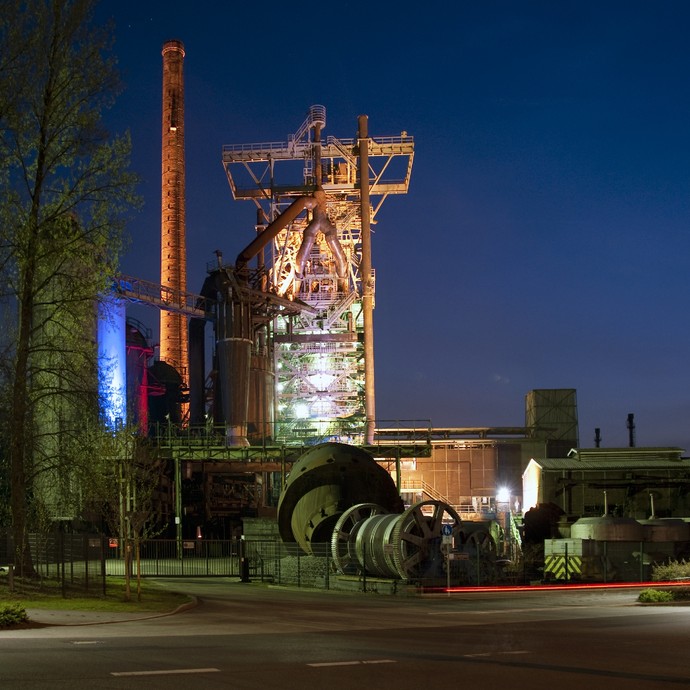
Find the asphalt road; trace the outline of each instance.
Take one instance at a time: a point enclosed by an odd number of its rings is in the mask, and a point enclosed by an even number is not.
[[[496,688],[580,690],[690,687],[690,606],[651,607],[636,605],[637,590],[465,594],[404,597],[276,589],[222,579],[192,580],[161,580],[166,586],[198,596],[198,606],[174,615],[123,622],[62,625],[19,631],[0,631],[0,688],[11,690],[118,689],[164,690],[233,688],[344,690],[365,689]]]

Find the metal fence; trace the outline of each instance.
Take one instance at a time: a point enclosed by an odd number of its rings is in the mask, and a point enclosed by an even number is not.
[[[79,535],[56,532],[44,535],[31,535],[29,545],[34,572],[40,578],[60,581],[65,588],[85,591],[102,589],[107,576],[123,577],[128,562],[131,576],[154,577],[237,577],[264,582],[308,586],[329,587],[332,562],[327,545],[316,545],[314,556],[304,556],[295,544],[285,544],[280,540],[188,540],[164,539],[146,540],[139,543],[130,542],[131,558],[125,559],[126,545],[120,540],[99,535]],[[1,535],[0,540],[0,567],[6,571],[13,562],[14,547],[10,535]]]
[[[100,535],[86,534],[69,534],[59,531],[43,534],[29,534],[28,547],[30,552],[34,579],[39,581],[47,580],[58,582],[65,595],[72,591],[100,593],[104,591],[106,574],[104,557],[105,549],[104,539]],[[14,582],[14,543],[11,534],[1,534],[0,539],[0,566],[8,576],[8,583],[11,588]]]
[[[131,574],[139,573],[142,577],[176,577],[241,576],[242,540],[148,540],[140,542],[138,559],[134,543],[132,553]],[[125,575],[125,562],[123,545],[116,539],[109,539],[106,557],[106,570],[109,575]]]
[[[125,576],[126,563],[130,562],[130,575],[146,577],[238,577],[243,580],[322,589],[340,588],[343,578],[336,575],[328,544],[312,544],[313,555],[304,555],[296,544],[287,544],[276,538],[251,540],[148,540],[140,543],[138,553],[134,543],[131,559],[125,559],[124,546],[118,540],[100,535],[57,533],[30,536],[29,543],[34,571],[38,578],[57,582],[65,594],[78,591],[98,594],[105,591],[107,576]],[[652,580],[654,564],[683,559],[674,543],[616,542],[598,542],[590,548],[578,552],[569,544],[562,548],[554,543],[534,564],[521,561],[502,563],[484,560],[479,554],[451,554],[445,564],[446,574],[443,579],[450,585],[527,584],[537,581],[556,582],[639,582]],[[0,533],[0,573],[10,575],[14,550],[11,536]],[[351,588],[366,591],[373,586],[372,577],[361,575],[352,579]],[[432,585],[421,580],[418,585]]]

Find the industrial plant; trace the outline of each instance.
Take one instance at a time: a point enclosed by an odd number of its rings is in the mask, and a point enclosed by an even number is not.
[[[545,551],[545,567],[534,577],[560,579],[646,576],[655,559],[684,557],[690,544],[690,463],[679,448],[636,448],[630,414],[631,442],[629,448],[580,448],[575,388],[526,390],[523,426],[434,428],[429,421],[387,422],[377,418],[374,346],[376,278],[371,225],[381,222],[377,242],[387,243],[384,203],[407,203],[415,151],[414,138],[405,131],[381,136],[370,132],[368,116],[358,116],[354,139],[329,132],[326,106],[310,104],[285,141],[227,143],[218,151],[231,197],[247,206],[247,226],[235,229],[245,248],[229,260],[218,250],[201,286],[187,286],[185,207],[184,45],[176,40],[163,45],[161,224],[161,272],[159,285],[121,274],[114,281],[109,322],[99,328],[99,347],[110,374],[102,376],[110,423],[132,425],[157,448],[168,468],[160,483],[157,510],[167,538],[186,544],[204,540],[281,540],[293,555],[318,556],[327,550],[337,576],[398,581],[459,581],[474,584],[518,561],[525,544],[539,544]],[[126,316],[129,303],[148,304],[160,315],[160,342],[154,343],[146,326]]]

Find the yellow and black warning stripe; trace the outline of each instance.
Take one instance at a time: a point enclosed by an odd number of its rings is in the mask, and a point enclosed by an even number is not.
[[[579,577],[582,571],[582,556],[549,555],[545,557],[545,565],[544,570],[545,574],[549,574],[552,578],[560,580],[567,580],[576,576]]]

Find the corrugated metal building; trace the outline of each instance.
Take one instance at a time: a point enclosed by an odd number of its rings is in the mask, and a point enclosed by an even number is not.
[[[683,448],[640,448],[572,449],[565,458],[535,458],[530,461],[523,474],[524,510],[542,503],[554,503],[571,516],[586,516],[618,515],[639,519],[653,517],[684,517],[690,515],[690,459],[682,458]]]

